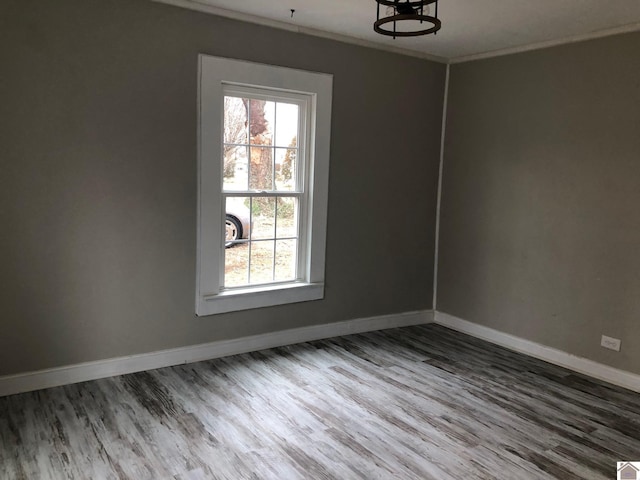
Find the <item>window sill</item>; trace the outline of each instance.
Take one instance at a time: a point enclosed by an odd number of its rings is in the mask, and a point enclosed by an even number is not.
[[[196,315],[204,316],[271,306],[323,299],[324,295],[324,283],[291,283],[287,284],[238,289],[224,291],[218,294],[201,296],[198,300]]]

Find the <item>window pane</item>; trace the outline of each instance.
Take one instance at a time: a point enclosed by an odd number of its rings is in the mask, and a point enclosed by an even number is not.
[[[277,200],[277,225],[276,238],[286,238],[297,237],[297,222],[298,216],[297,199],[293,197],[279,197]]]
[[[243,146],[233,146],[225,145],[223,151],[224,160],[223,171],[224,190],[246,190],[248,187],[248,148]]]
[[[250,283],[253,284],[273,282],[274,256],[274,241],[270,240],[271,241],[259,241],[251,242],[251,250]]]
[[[275,236],[275,203],[276,199],[271,197],[254,197],[251,204],[252,218],[252,223],[253,225],[251,238],[252,240],[261,239],[273,239]]]
[[[248,285],[249,259],[249,243],[242,243],[225,249],[225,263],[224,286],[227,287],[235,287]]]
[[[281,241],[276,241],[275,270],[275,281],[284,281],[295,280],[296,276],[297,252],[297,240],[283,240]]]
[[[250,108],[250,143],[253,145],[273,145],[273,131],[275,120],[275,102],[251,99],[249,100]]]
[[[292,191],[296,189],[297,154],[297,149],[292,149],[276,148],[276,180],[276,190],[283,191]]]
[[[225,245],[229,245],[233,242],[249,238],[251,222],[249,207],[249,198],[243,197],[227,197],[225,205]]]
[[[249,188],[255,190],[266,190],[271,191],[273,188],[273,149],[270,147],[250,147],[250,167]]]
[[[294,142],[297,136],[298,130],[298,123],[299,109],[298,105],[283,103],[276,103],[276,138],[275,145],[281,147],[288,147],[295,146]]]
[[[247,144],[247,117],[246,100],[236,97],[224,96],[224,143],[231,144]]]

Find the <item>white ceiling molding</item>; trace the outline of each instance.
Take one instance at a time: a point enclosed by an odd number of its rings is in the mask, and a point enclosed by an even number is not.
[[[542,49],[572,43],[574,43],[626,33],[640,31],[640,22],[618,27],[610,28],[584,34],[567,37],[559,39],[542,42],[516,47],[503,49],[449,59],[449,63],[454,64],[519,53],[529,51]]]
[[[375,49],[385,51],[392,53],[396,53],[419,58],[445,64],[449,63],[449,59],[439,56],[407,49],[385,45],[370,41],[333,33],[320,30],[301,27],[298,31],[300,33],[306,34],[356,45]]]
[[[188,9],[242,21],[271,27],[295,32],[299,32],[299,27],[288,23],[271,20],[266,18],[221,8],[204,3],[197,0],[151,0],[159,3],[163,3]]]
[[[443,57],[413,50],[381,44],[366,40],[317,29],[299,26],[273,20],[262,17],[220,8],[194,0],[151,0],[153,1],[232,19],[308,35],[324,38],[341,42],[375,49],[414,57],[429,60],[434,62],[447,64],[449,60]]]
[[[471,4],[465,0],[448,0],[441,5],[443,27],[437,36],[430,35],[427,41],[422,37],[397,41],[375,34],[372,27],[375,11],[375,2],[366,0],[290,0],[286,3],[276,0],[269,3],[260,0],[151,0],[157,2],[260,25],[414,57],[447,64],[453,64],[518,53],[619,34],[640,31],[640,0],[616,0],[600,7],[600,0],[536,0],[535,5],[528,0],[475,0]],[[289,22],[289,7],[296,9],[295,17]],[[364,7],[370,7],[371,19]],[[621,25],[625,20],[630,23]]]

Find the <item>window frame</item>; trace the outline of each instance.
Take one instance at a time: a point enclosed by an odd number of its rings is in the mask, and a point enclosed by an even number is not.
[[[329,75],[199,54],[198,117],[198,186],[196,312],[198,316],[320,299],[324,298],[324,285],[331,107],[333,77]],[[300,256],[298,266],[298,280],[292,282],[265,284],[256,286],[224,288],[224,227],[225,209],[223,188],[222,133],[224,95],[231,90],[250,91],[252,88],[263,93],[273,92],[274,98],[279,94],[301,96],[307,103],[305,142],[306,158],[303,175],[306,205],[299,205],[300,237],[299,242]],[[282,191],[282,196],[287,196],[287,192]]]

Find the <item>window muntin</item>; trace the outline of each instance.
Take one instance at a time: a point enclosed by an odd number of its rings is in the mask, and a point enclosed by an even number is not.
[[[307,180],[305,176],[307,160],[305,148],[307,134],[309,97],[299,94],[225,85],[223,89],[223,179],[222,194],[227,213],[244,207],[249,217],[250,231],[229,248],[223,248],[224,270],[220,288],[227,289],[304,280],[305,238],[307,233],[302,228],[301,216],[307,203]]]

